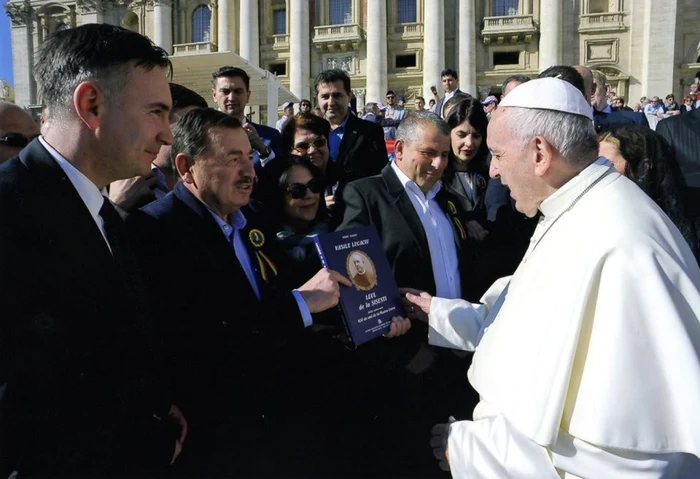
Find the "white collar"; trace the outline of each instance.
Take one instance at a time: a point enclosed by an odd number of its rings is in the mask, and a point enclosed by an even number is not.
[[[102,207],[105,197],[94,183],[74,166],[51,146],[46,141],[43,136],[39,136],[39,140],[44,147],[58,164],[64,172],[88,209],[93,218],[97,218]]]
[[[427,194],[412,180],[407,177],[404,173],[398,166],[396,161],[392,161],[391,166],[405,190],[411,189],[415,193],[419,193],[424,198],[429,201],[433,199],[437,194],[440,190],[442,185],[441,181],[437,181],[436,183]]]
[[[609,170],[614,168],[610,162],[604,157],[599,157],[598,159],[565,184],[554,193],[548,197],[540,204],[539,209],[546,219],[551,219],[556,217],[569,207],[572,202],[587,188],[603,174]]]

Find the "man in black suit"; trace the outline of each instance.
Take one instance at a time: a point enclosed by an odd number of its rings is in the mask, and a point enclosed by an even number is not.
[[[342,192],[346,184],[355,180],[378,174],[387,163],[388,159],[383,130],[379,125],[356,117],[349,109],[350,93],[350,79],[344,71],[338,69],[322,71],[316,78],[315,85],[319,105],[326,119],[331,124],[331,131],[329,136],[330,166],[335,172],[338,185],[328,185],[334,194],[334,203],[328,205],[337,224],[342,218],[343,209]]]
[[[458,88],[459,82],[459,78],[455,69],[448,68],[441,71],[441,80],[445,94],[437,103],[434,110],[435,113],[442,118],[446,118],[444,108],[447,101],[454,96],[463,92]]]
[[[687,210],[692,216],[697,217],[700,213],[700,109],[695,109],[685,114],[672,116],[662,120],[657,125],[656,132],[667,140],[674,150],[676,159],[687,184],[685,191],[685,202]]]
[[[339,296],[338,282],[352,287],[348,279],[333,271],[322,269],[305,284],[292,291],[285,276],[289,273],[283,254],[276,243],[275,232],[249,203],[255,173],[252,158],[252,149],[245,130],[236,118],[212,109],[197,109],[185,115],[174,128],[173,160],[181,179],[173,192],[129,217],[128,228],[138,246],[137,255],[144,271],[159,334],[163,337],[178,399],[190,422],[188,449],[181,460],[184,473],[206,477],[283,473],[285,459],[305,446],[304,441],[271,454],[285,421],[280,412],[282,407],[289,407],[292,415],[306,407],[303,401],[290,405],[295,386],[288,376],[303,374],[309,363],[294,369],[295,357],[305,353],[294,348],[312,322],[311,314],[336,306]],[[172,274],[162,274],[163,265],[178,265]],[[408,327],[405,321],[397,326]]]
[[[0,408],[0,475],[75,477],[140,476],[150,469],[170,464],[179,452],[186,433],[186,422],[163,388],[152,352],[157,346],[142,306],[139,276],[118,213],[101,192],[111,181],[147,174],[161,146],[172,141],[168,118],[171,102],[166,79],[170,65],[166,53],[139,34],[111,25],[91,24],[58,32],[41,44],[35,74],[46,108],[43,135],[0,168],[0,287],[3,312],[0,322]]]
[[[411,112],[398,127],[395,147],[396,159],[377,175],[350,183],[343,192],[346,207],[341,229],[371,225],[377,228],[382,244],[398,285],[405,288],[420,285],[430,291],[443,291],[453,298],[462,298],[463,288],[469,284],[469,276],[461,276],[460,260],[467,238],[463,223],[465,215],[456,198],[441,188],[440,180],[447,165],[450,146],[450,129],[446,122],[431,112]],[[388,473],[416,474],[432,470],[429,451],[417,446],[415,438],[429,429],[430,419],[458,411],[468,415],[468,401],[452,402],[459,395],[471,396],[467,389],[456,391],[462,385],[457,381],[466,371],[467,361],[426,345],[427,329],[415,323],[409,334],[392,342],[371,344],[364,352],[376,355],[377,367],[383,367],[388,377],[385,399],[391,403],[391,410],[379,419],[385,421],[387,440],[395,442],[393,448],[405,457],[403,462],[395,458]],[[414,423],[401,425],[398,413],[417,419]],[[431,411],[428,404],[435,406],[440,412]]]

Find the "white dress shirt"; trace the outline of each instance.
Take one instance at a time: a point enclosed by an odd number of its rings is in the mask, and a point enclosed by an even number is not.
[[[111,251],[111,249],[105,233],[103,219],[99,216],[99,212],[102,207],[104,201],[110,201],[100,191],[96,185],[52,147],[40,135],[39,140],[44,147],[58,164],[64,172],[84,203]]]
[[[397,166],[396,162],[392,162],[391,166],[402,184],[419,218],[425,232],[429,248],[437,296],[449,298],[461,298],[461,284],[458,263],[457,248],[455,242],[452,226],[449,219],[434,198],[442,187],[440,181],[425,195],[415,182],[409,179]]]

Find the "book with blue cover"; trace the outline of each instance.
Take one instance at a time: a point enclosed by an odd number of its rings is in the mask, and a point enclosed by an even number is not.
[[[315,244],[323,266],[345,275],[354,283],[352,287],[340,286],[339,308],[351,343],[356,347],[388,332],[390,327],[392,316],[405,316],[399,292],[391,269],[384,252],[380,238],[374,226],[367,226],[318,235],[315,239]]]

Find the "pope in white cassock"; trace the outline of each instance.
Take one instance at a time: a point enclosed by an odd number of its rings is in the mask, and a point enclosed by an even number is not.
[[[455,478],[619,478],[700,477],[700,269],[678,229],[648,196],[603,158],[597,158],[598,144],[592,123],[590,104],[574,86],[556,78],[532,80],[515,88],[501,103],[488,126],[487,144],[492,154],[491,173],[509,187],[517,209],[532,218],[538,210],[543,214],[525,256],[513,276],[496,282],[479,304],[436,298],[415,291],[406,295],[413,316],[430,321],[430,344],[475,352],[467,377],[482,399],[474,411],[474,420],[435,426],[433,441],[436,453]]]

